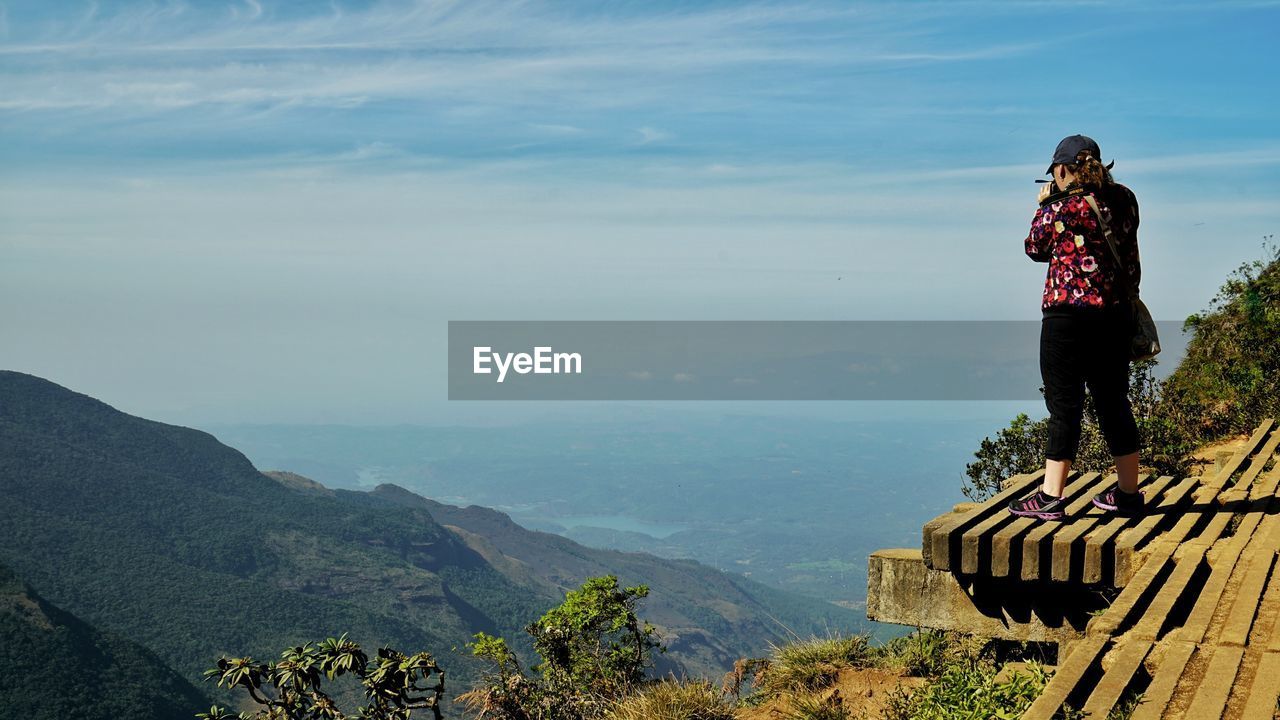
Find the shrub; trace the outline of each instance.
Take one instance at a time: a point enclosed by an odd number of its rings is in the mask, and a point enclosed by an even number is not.
[[[1020,717],[1042,691],[1050,676],[1037,664],[1031,664],[1027,672],[1012,673],[1006,682],[996,683],[997,667],[992,663],[974,657],[966,661],[959,661],[949,664],[935,682],[908,693],[900,688],[894,692],[885,708],[885,719],[891,720],[1013,720]]]
[[[286,718],[326,718],[330,720],[343,720],[348,717],[322,688],[323,680],[332,681],[345,675],[353,675],[363,686],[369,704],[350,717],[368,720],[408,720],[415,709],[429,709],[437,720],[441,718],[439,704],[444,688],[444,672],[428,652],[408,656],[388,648],[381,648],[372,662],[361,647],[343,637],[329,638],[316,646],[311,643],[285,650],[277,663],[259,663],[248,657],[219,659],[215,668],[205,671],[206,679],[216,679],[219,686],[244,689],[251,700],[263,708],[255,713],[244,712],[234,715],[217,705],[196,716],[205,720],[239,720]]]
[[[1032,472],[1044,463],[1043,450],[1047,437],[1047,420],[1032,421],[1026,413],[1019,413],[1007,428],[1001,429],[994,440],[986,438],[981,441],[980,448],[975,454],[977,461],[966,465],[967,479],[962,489],[964,495],[974,501],[982,501],[1000,492],[1002,482],[1013,475]]]
[[[1274,245],[1264,250],[1269,257],[1243,264],[1233,272],[1204,313],[1192,315],[1186,319],[1183,330],[1193,332],[1184,360],[1167,381],[1162,391],[1162,410],[1174,426],[1196,440],[1215,439],[1229,435],[1250,432],[1266,418],[1280,416],[1280,344],[1275,341],[1280,335],[1280,246]]]
[[[602,717],[616,702],[643,683],[646,670],[652,666],[652,650],[666,651],[657,640],[655,627],[638,619],[635,606],[649,593],[645,585],[619,589],[617,577],[611,575],[588,580],[580,589],[568,593],[563,603],[526,628],[542,662],[530,669],[539,676],[527,674],[505,641],[479,632],[470,646],[474,655],[493,664],[480,686],[458,698],[481,717],[497,720],[581,720]]]
[[[897,669],[909,676],[922,677],[933,677],[939,675],[953,655],[947,635],[942,632],[928,629],[893,639],[877,650],[877,664],[883,667]]]
[[[540,671],[549,684],[581,688],[592,688],[607,694],[614,694],[643,680],[645,671],[651,664],[650,650],[659,647],[653,626],[639,621],[635,611],[638,601],[648,596],[648,587],[642,586],[620,589],[616,576],[589,579],[579,590],[568,593],[562,604],[550,610],[538,621],[527,628],[534,641],[534,648],[543,661],[535,670]]]

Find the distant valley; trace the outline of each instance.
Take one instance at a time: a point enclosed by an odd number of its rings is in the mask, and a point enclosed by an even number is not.
[[[621,416],[497,427],[218,426],[209,430],[248,455],[258,467],[291,469],[335,487],[366,488],[389,482],[448,504],[494,506],[525,527],[553,532],[593,547],[643,551],[670,558],[691,558],[780,588],[858,608],[866,597],[866,555],[877,548],[918,544],[921,524],[960,501],[964,469],[982,439],[1009,420],[999,413],[990,421],[936,419],[847,422],[799,417],[729,416],[634,410]]]
[[[505,635],[523,652],[529,649],[521,629],[588,577],[615,573],[623,583],[649,585],[643,615],[657,626],[669,647],[659,671],[715,677],[739,657],[766,653],[770,644],[790,636],[864,629],[862,614],[781,590],[692,561],[589,548],[558,535],[526,530],[498,510],[445,505],[389,483],[364,491],[326,487],[301,474],[261,473],[244,455],[204,432],[130,416],[89,397],[31,375],[0,370],[0,559],[30,591],[96,629],[137,644],[202,692],[226,698],[200,678],[221,653],[273,657],[281,648],[346,632],[372,648],[380,644],[435,653],[460,691],[477,677],[480,666],[464,645],[478,631]]]

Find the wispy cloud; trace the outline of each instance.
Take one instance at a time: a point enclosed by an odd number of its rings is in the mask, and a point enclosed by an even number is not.
[[[250,0],[219,13],[182,4],[132,4],[108,13],[91,4],[78,17],[54,17],[19,31],[24,37],[0,45],[11,66],[4,76],[3,110],[90,108],[167,109],[205,104],[248,105],[289,102],[344,107],[382,100],[447,100],[510,105],[544,100],[585,107],[634,103],[671,91],[671,84],[705,72],[770,65],[796,65],[816,68],[960,62],[1023,54],[1036,48],[1027,42],[993,43],[932,37],[870,5],[858,9],[826,4],[758,4],[682,11],[572,14],[557,4],[485,1],[383,2],[355,11],[333,4],[326,13],[301,15]]]
[[[375,374],[396,403],[417,403],[403,388],[424,388],[418,341],[448,317],[792,319],[1037,317],[1044,267],[1027,261],[1021,245],[1048,154],[1065,133],[1091,133],[1138,193],[1143,210],[1144,297],[1167,318],[1196,310],[1275,224],[1280,138],[1271,126],[1274,2],[1136,2],[1081,5],[1012,0],[565,3],[552,0],[273,0],[64,2],[0,0],[0,226],[0,317],[8,366],[84,371],[84,347],[116,348],[119,362],[90,364],[166,397],[204,386],[230,407],[231,367],[251,379],[265,367],[246,347],[278,348],[300,390],[284,399],[276,382],[247,382],[237,391],[283,404],[312,397],[316,378],[340,389],[370,357],[395,361]],[[363,386],[348,391],[344,413],[369,403]],[[190,368],[206,368],[223,383],[190,383]]]

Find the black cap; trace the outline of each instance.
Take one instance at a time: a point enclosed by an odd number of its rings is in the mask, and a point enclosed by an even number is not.
[[[1084,135],[1076,134],[1064,138],[1057,146],[1052,161],[1045,174],[1051,174],[1054,166],[1058,164],[1075,164],[1079,153],[1087,150],[1100,162],[1101,154],[1098,144],[1092,139]]]

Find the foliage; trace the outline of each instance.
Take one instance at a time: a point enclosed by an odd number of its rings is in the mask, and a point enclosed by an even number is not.
[[[345,635],[339,638],[329,638],[317,645],[310,643],[285,650],[277,663],[259,663],[248,657],[235,658],[221,657],[214,668],[205,672],[206,679],[216,679],[219,686],[244,689],[252,700],[263,708],[255,713],[245,712],[233,715],[217,705],[196,716],[205,720],[297,720],[310,719],[343,720],[348,717],[366,720],[409,720],[414,709],[430,709],[437,720],[441,719],[440,702],[444,689],[444,672],[429,653],[422,652],[409,656],[389,648],[381,648],[372,663],[365,652]],[[368,704],[352,715],[342,712],[333,698],[322,689],[323,680],[333,681],[346,675],[355,676],[363,687]]]
[[[867,635],[830,634],[825,637],[812,636],[781,645],[772,644],[770,658],[743,658],[734,663],[733,670],[725,675],[722,681],[722,693],[735,698],[739,705],[753,706],[772,698],[788,697],[790,711],[821,717],[844,712],[837,695],[834,700],[824,699],[811,706],[806,704],[808,694],[823,690],[834,684],[843,669],[877,665],[882,649],[871,647]],[[749,676],[752,692],[744,697],[741,689]]]
[[[1280,245],[1266,245],[1274,236],[1263,239],[1267,259],[1244,263],[1234,271],[1212,301],[1209,310],[1186,318],[1183,330],[1192,332],[1185,359],[1167,382],[1162,395],[1164,409],[1174,424],[1195,439],[1212,439],[1251,431],[1266,417],[1280,417],[1280,314]]]
[[[833,635],[826,637],[813,637],[774,647],[770,658],[745,658],[735,662],[734,670],[724,676],[723,693],[741,699],[742,684],[751,676],[751,687],[760,689],[760,696],[748,699],[755,701],[768,697],[800,694],[828,688],[836,681],[841,669],[880,668],[900,672],[907,676],[932,677],[939,675],[950,664],[976,656],[986,644],[970,636],[927,629],[922,629],[909,635],[893,639],[881,645],[873,646],[866,635]]]
[[[1245,263],[1232,274],[1204,313],[1188,317],[1182,331],[1192,333],[1184,359],[1167,379],[1158,382],[1154,377],[1155,358],[1130,364],[1130,399],[1142,443],[1139,451],[1142,463],[1156,475],[1184,476],[1190,465],[1190,455],[1196,447],[1235,434],[1250,432],[1267,417],[1280,417],[1280,315],[1280,245],[1268,248],[1269,259]],[[1043,466],[1043,449],[1047,436],[1047,418],[1033,422],[1026,414],[1020,414],[993,439],[983,439],[975,455],[976,461],[966,466],[965,496],[978,502],[999,493],[1001,481],[1016,474],[1033,472]],[[1108,472],[1114,464],[1098,425],[1092,396],[1086,395],[1080,446],[1073,468],[1082,472]]]
[[[962,489],[964,495],[974,501],[981,501],[999,493],[1003,480],[1017,474],[1032,472],[1043,463],[1043,449],[1047,436],[1047,420],[1032,421],[1026,413],[1019,413],[1008,427],[998,431],[996,439],[985,438],[981,441],[976,462],[966,465],[966,473],[969,478]]]
[[[988,660],[975,656],[950,662],[934,682],[908,693],[900,688],[895,690],[885,708],[885,719],[893,720],[1013,720],[1021,716],[1048,683],[1049,675],[1039,664],[1031,663],[1027,672],[1015,672],[1002,682],[996,682],[998,668]]]
[[[662,680],[642,688],[636,692],[616,701],[605,714],[605,720],[732,720],[735,716],[732,708],[722,700],[721,695],[708,681],[690,681]]]
[[[481,717],[502,720],[572,720],[601,717],[618,701],[643,684],[646,671],[652,666],[652,650],[665,652],[651,623],[641,622],[636,613],[638,602],[649,594],[646,586],[619,588],[617,576],[610,575],[587,580],[580,589],[568,592],[562,603],[525,628],[541,661],[526,673],[504,639],[477,632],[470,646],[474,655],[490,662],[492,668],[480,686],[458,698]]]
[[[638,601],[648,595],[648,588],[644,585],[620,589],[615,575],[589,579],[579,590],[568,593],[562,604],[550,610],[537,622],[526,629],[533,636],[535,650],[544,661],[534,670],[540,670],[548,684],[578,687],[599,687],[609,691],[626,687],[641,681],[650,662],[650,650],[658,646],[653,626],[639,621],[635,611]]]
[[[768,695],[797,690],[817,690],[828,687],[835,682],[840,670],[844,668],[865,666],[869,663],[871,652],[867,637],[860,635],[835,635],[824,638],[814,637],[775,647],[763,677],[763,689]]]
[[[126,717],[135,720],[166,720],[190,716],[192,708],[208,705],[209,699],[145,648],[128,639],[94,627],[44,600],[4,566],[0,566],[0,671],[0,717],[28,720],[113,720]]]
[[[940,674],[952,655],[952,642],[944,632],[933,630],[923,629],[917,632],[893,639],[877,649],[878,666],[898,669],[908,676],[923,677],[934,677]]]
[[[764,675],[757,683],[765,688],[758,699],[779,701],[776,712],[795,720],[845,720],[861,710],[846,704],[838,689],[828,690],[842,669],[879,668],[928,679],[926,684],[913,690],[899,686],[887,700],[883,716],[892,720],[918,720],[1016,718],[1029,707],[1048,681],[1048,675],[1038,661],[1025,655],[1037,647],[1029,644],[1019,648],[960,633],[920,630],[908,636],[896,638],[878,646],[868,645],[864,636],[809,639],[776,649],[771,658],[740,662],[726,680],[726,691],[739,687],[753,668]],[[1008,653],[1020,660],[1029,660],[1026,671],[1012,672],[996,681]]]

